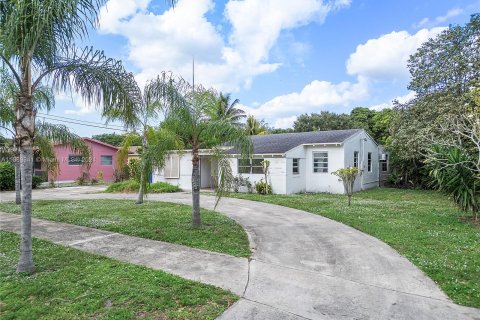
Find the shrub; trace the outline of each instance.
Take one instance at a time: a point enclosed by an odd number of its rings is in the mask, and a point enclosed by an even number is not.
[[[140,159],[139,159],[134,158],[130,159],[127,165],[128,171],[128,177],[129,179],[133,179],[139,182],[140,181],[141,171],[141,163]]]
[[[478,213],[480,210],[480,180],[475,168],[475,159],[461,150],[455,147],[445,147],[435,145],[431,148],[437,159],[430,159],[427,164],[431,170],[430,175],[432,179],[432,186],[436,189],[450,196],[459,207],[466,212],[472,211],[475,221],[478,221]]]
[[[349,167],[345,168],[342,168],[334,172],[332,172],[332,174],[338,177],[342,180],[344,187],[345,192],[348,197],[348,203],[349,207],[351,204],[351,200],[353,192],[355,180],[359,174],[359,172],[358,168],[354,167]]]
[[[106,192],[112,193],[117,192],[137,192],[139,189],[139,184],[137,181],[133,180],[126,180],[128,181],[117,182],[112,184],[107,187]]]
[[[88,182],[89,178],[89,174],[87,172],[83,172],[80,177],[78,177],[76,181],[77,181],[78,185],[82,186],[86,184]]]
[[[233,185],[233,189],[235,193],[238,193],[240,189],[240,187],[246,187],[248,191],[248,193],[252,193],[253,191],[253,187],[248,177],[246,178],[240,175],[234,178]]]
[[[14,190],[15,188],[15,168],[13,164],[9,162],[0,162],[0,190]]]
[[[266,195],[268,194],[272,194],[272,188],[268,183],[263,181],[263,179],[261,179],[260,182],[259,182],[255,184],[255,188],[258,194]]]
[[[32,189],[35,189],[39,187],[37,186],[40,186],[44,181],[43,177],[39,176],[33,176],[32,179]]]
[[[113,183],[107,187],[106,192],[112,193],[119,192],[129,193],[132,192],[138,192],[140,185],[138,181],[131,179],[126,181]],[[147,192],[154,193],[170,193],[182,191],[179,187],[165,182],[158,182],[150,184],[147,188]]]
[[[148,186],[148,192],[153,193],[171,193],[183,191],[182,190],[179,186],[174,185],[164,182],[155,182],[157,183],[153,183]]]
[[[94,185],[99,183],[99,180],[95,179],[91,179],[90,183],[92,184],[90,185]]]

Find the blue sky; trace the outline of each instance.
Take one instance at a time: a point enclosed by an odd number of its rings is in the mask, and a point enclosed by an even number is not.
[[[88,40],[81,44],[104,50],[108,56],[122,60],[127,68],[135,73],[140,84],[164,70],[173,71],[191,80],[191,59],[195,55],[196,67],[196,81],[224,92],[228,92],[241,101],[243,107],[250,113],[276,127],[289,127],[299,114],[322,111],[349,112],[353,107],[362,106],[377,109],[389,107],[393,99],[407,100],[413,97],[407,89],[409,77],[406,65],[407,57],[429,38],[433,37],[450,24],[465,24],[473,13],[480,12],[480,0],[408,0],[396,1],[374,0],[300,0],[292,1],[266,0],[224,1],[202,0],[180,0],[174,11],[167,7],[164,0],[110,0],[101,11],[99,29],[91,32]],[[80,97],[63,94],[58,96],[56,109],[50,115],[101,123],[103,122],[94,106],[85,105]],[[69,124],[72,129],[82,136],[114,131],[105,129]]]

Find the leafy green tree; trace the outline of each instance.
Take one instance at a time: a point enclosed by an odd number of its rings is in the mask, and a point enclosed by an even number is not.
[[[408,66],[412,77],[409,89],[416,91],[416,98],[404,104],[397,104],[395,108],[396,112],[391,130],[393,135],[388,147],[391,152],[393,172],[405,181],[418,186],[428,186],[429,180],[428,171],[425,167],[425,157],[432,145],[430,137],[435,136],[439,140],[448,140],[451,132],[440,130],[446,116],[455,116],[462,113],[463,106],[471,103],[471,92],[473,88],[478,87],[480,58],[480,47],[477,36],[480,32],[480,15],[472,15],[470,22],[463,26],[452,26],[436,37],[424,43],[414,55],[409,59]]]
[[[390,143],[391,139],[391,128],[396,115],[395,111],[392,109],[383,109],[383,110],[375,112],[372,118],[372,125],[370,129],[372,136],[379,144],[386,145]]]
[[[125,140],[127,136],[133,136],[129,139],[132,139],[131,144],[133,146],[141,146],[142,144],[142,138],[140,135],[133,133],[124,134],[110,133],[105,133],[103,134],[93,135],[92,138],[99,141],[118,147],[122,145]]]
[[[313,113],[310,115],[306,114],[300,115],[294,123],[294,128],[295,132],[306,132],[317,131],[334,130],[347,129],[351,128],[350,119],[349,115],[343,114],[338,114],[333,112],[327,111],[322,111],[319,113]]]
[[[220,93],[216,99],[215,103],[212,104],[210,109],[206,111],[206,112],[210,119],[219,120],[225,120],[230,122],[234,125],[239,126],[239,127],[243,125],[242,121],[246,118],[246,114],[243,110],[238,108],[239,102],[238,98],[231,102],[231,95],[229,94],[224,95],[223,93]]]
[[[85,0],[45,0],[39,1],[20,0],[16,1],[1,1],[0,6],[0,58],[10,70],[20,89],[16,100],[15,139],[15,145],[19,148],[21,164],[22,194],[22,222],[20,256],[17,271],[22,272],[33,272],[34,266],[32,255],[31,228],[31,201],[33,154],[33,147],[36,136],[35,118],[36,110],[32,99],[44,81],[50,81],[55,89],[75,92],[79,94],[89,103],[102,106],[102,110],[107,110],[113,106],[124,108],[126,113],[132,105],[129,93],[134,76],[126,72],[120,62],[106,58],[102,52],[88,48],[81,50],[75,49],[75,40],[85,38],[90,27],[96,27],[98,9],[103,1]]]
[[[271,127],[267,129],[267,130],[269,134],[278,134],[289,133],[293,133],[295,132],[293,128],[277,128]]]
[[[408,61],[408,66],[412,77],[410,82],[409,89],[414,91],[421,97],[434,93],[443,92],[448,92],[459,95],[469,92],[471,88],[477,86],[480,78],[480,44],[477,37],[480,33],[480,14],[474,14],[466,25],[462,26],[458,25],[454,25],[441,33],[436,37],[424,43]]]
[[[352,110],[350,114],[350,126],[353,128],[358,128],[366,130],[370,135],[373,135],[372,132],[371,128],[373,127],[373,119],[375,112],[374,110],[370,110],[369,108],[361,107],[357,107]]]
[[[222,194],[229,190],[233,179],[231,172],[230,162],[228,160],[228,156],[220,145],[229,144],[235,147],[243,154],[250,154],[251,143],[244,130],[233,123],[228,119],[209,118],[208,114],[212,107],[216,102],[216,93],[212,90],[208,90],[199,86],[194,88],[186,82],[180,79],[176,85],[184,100],[172,107],[161,127],[164,129],[174,133],[182,139],[184,144],[192,147],[192,225],[195,227],[201,227],[200,204],[200,170],[199,166],[200,160],[199,151],[202,149],[212,149],[218,164],[218,170],[217,203]]]

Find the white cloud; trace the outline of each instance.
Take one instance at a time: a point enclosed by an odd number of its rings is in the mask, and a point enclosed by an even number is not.
[[[441,27],[430,29],[423,29],[412,35],[406,31],[392,32],[375,39],[369,39],[366,43],[358,45],[355,52],[351,54],[346,64],[348,74],[362,76],[376,80],[387,80],[404,79],[408,78],[407,61],[409,57],[419,48],[422,43],[435,36],[445,29]]]
[[[275,121],[273,125],[275,129],[276,128],[284,129],[288,128],[292,128],[294,123],[297,119],[297,116],[292,116],[290,117],[280,118]]]
[[[220,26],[215,26],[206,17],[215,7],[213,0],[180,0],[175,8],[158,14],[149,11],[150,0],[110,0],[100,11],[100,32],[121,35],[128,39],[129,58],[141,71],[137,78],[143,83],[165,69],[182,75],[187,79],[191,79],[192,57],[195,56],[195,76],[197,81],[207,86],[215,86],[218,90],[235,91],[243,87],[248,87],[256,76],[275,71],[281,64],[270,61],[269,53],[277,41],[282,31],[296,28],[313,22],[322,23],[330,11],[348,6],[351,0],[302,0],[292,1],[258,0],[230,1],[226,4],[224,14],[226,23],[231,24],[231,32],[224,38],[219,30]]]
[[[263,118],[270,122],[274,121],[278,118],[279,124],[284,124],[288,121],[292,120],[294,115],[305,113],[317,112],[326,107],[347,106],[354,102],[361,101],[368,97],[368,84],[367,80],[360,77],[356,83],[347,82],[343,82],[336,84],[330,82],[317,80],[313,81],[304,87],[301,92],[296,92],[284,95],[278,96],[263,104],[257,109],[247,108],[248,112],[259,118]]]
[[[397,98],[392,99],[388,102],[376,105],[370,107],[371,110],[374,110],[379,111],[385,109],[389,109],[393,108],[393,101],[397,101],[402,104],[407,102],[415,98],[416,96],[415,92],[411,91],[409,91],[406,95],[395,97]]]
[[[444,16],[439,16],[435,18],[435,22],[440,24],[445,22],[452,18],[457,16],[463,13],[464,11],[463,9],[457,8],[452,8],[454,9],[450,9]]]
[[[430,18],[426,17],[414,25],[415,28],[420,28],[426,26],[432,27],[437,26],[446,22],[452,18],[456,17],[464,13],[466,11],[460,8],[451,8],[445,15],[439,16],[431,20]]]
[[[95,105],[87,103],[84,100],[80,95],[73,93],[67,93],[61,92],[55,96],[56,102],[72,104],[74,108],[68,108],[64,110],[64,114],[76,115],[80,115],[93,114],[99,109],[95,107]]]

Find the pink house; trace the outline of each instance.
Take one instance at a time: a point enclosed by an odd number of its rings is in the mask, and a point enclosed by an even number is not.
[[[90,179],[98,179],[101,174],[104,181],[114,181],[114,173],[117,166],[117,154],[118,148],[116,147],[91,138],[83,138],[86,143],[91,148],[91,165],[89,169],[82,165],[84,159],[80,155],[73,153],[68,146],[62,145],[56,145],[55,148],[56,157],[59,163],[59,172],[56,178],[49,175],[49,180],[54,179],[57,181],[73,181],[79,178],[84,171],[88,172]]]

